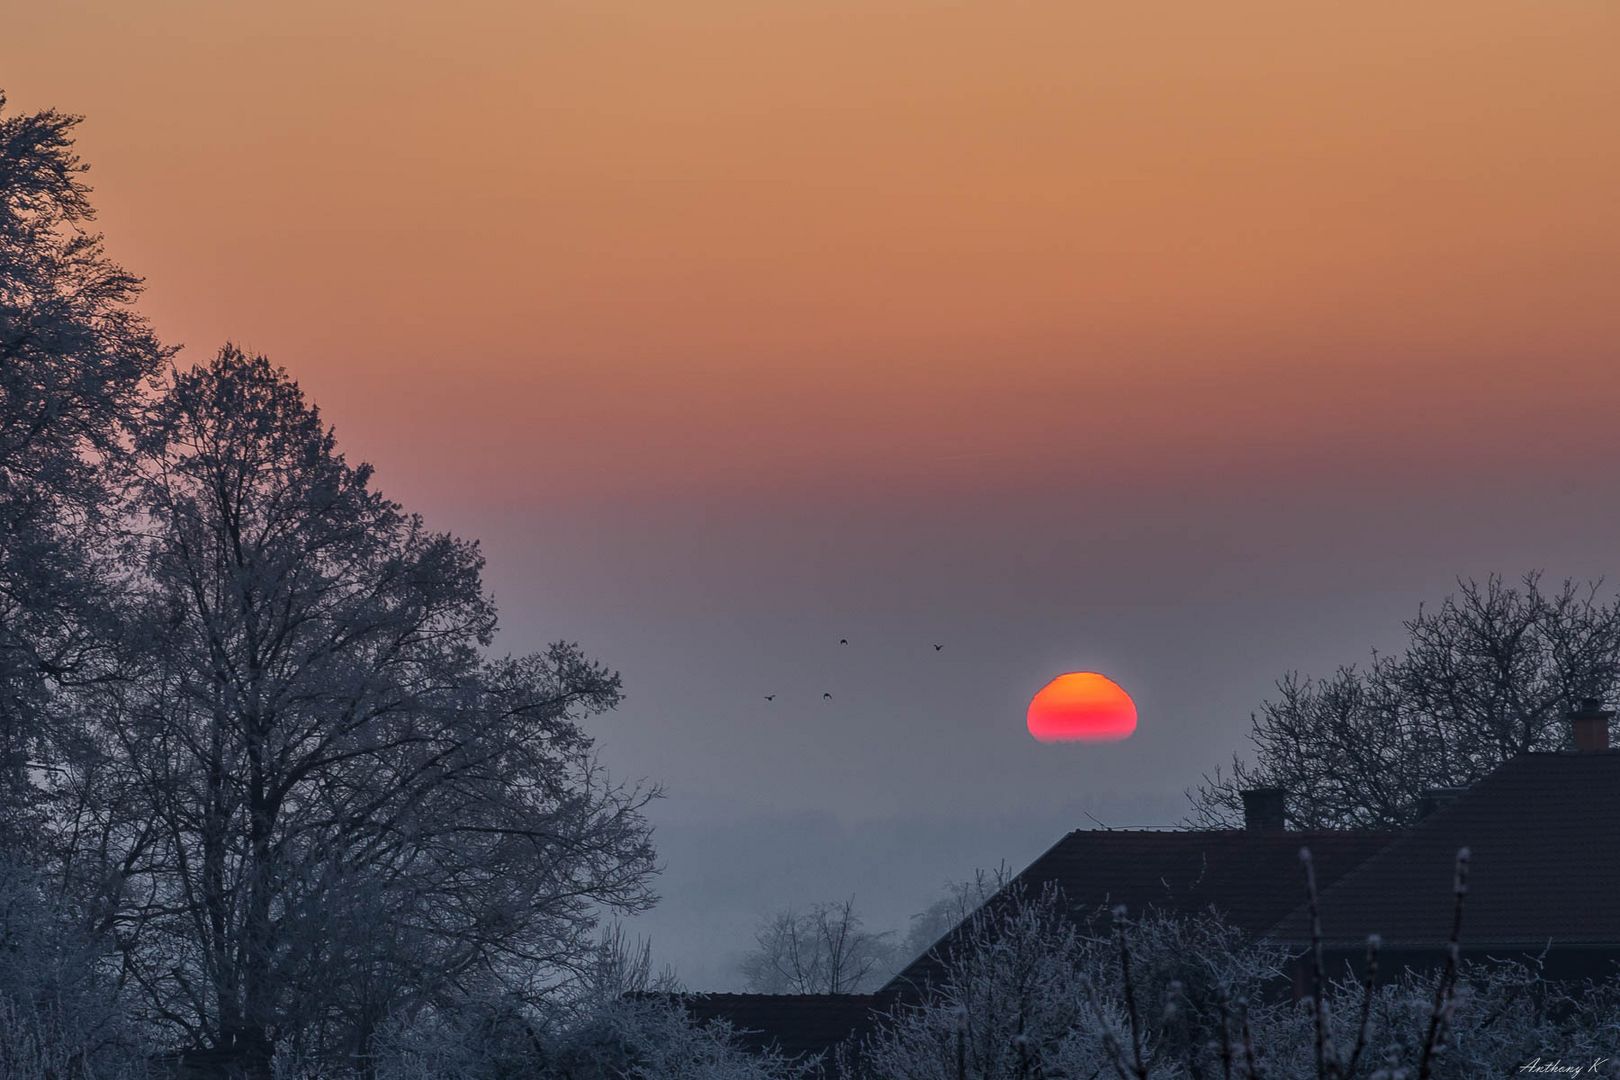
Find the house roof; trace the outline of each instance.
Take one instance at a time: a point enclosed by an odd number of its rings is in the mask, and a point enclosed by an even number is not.
[[[1460,847],[1470,848],[1469,884],[1461,923],[1464,946],[1620,945],[1620,755],[1618,751],[1577,753],[1533,753],[1514,758],[1439,809],[1362,864],[1321,889],[1320,908],[1325,943],[1356,946],[1376,932],[1388,946],[1439,947],[1450,939],[1455,858]],[[1303,904],[1277,923],[1268,936],[1294,942],[1309,940],[1309,918]]]
[[[1620,946],[1620,756],[1620,751],[1530,754],[1516,757],[1405,832],[1080,830],[1067,834],[987,903],[994,904],[1019,888],[1032,892],[1055,885],[1077,916],[1122,903],[1135,913],[1150,908],[1182,912],[1218,910],[1232,926],[1275,940],[1300,944],[1310,937],[1299,849],[1312,850],[1326,945],[1359,947],[1375,931],[1392,948],[1430,949],[1445,945],[1451,930],[1455,853],[1466,845],[1472,854],[1462,936],[1465,947]],[[957,927],[874,995],[705,994],[682,998],[693,1018],[731,1020],[744,1046],[777,1049],[788,1055],[814,1054],[870,1029],[880,1015],[936,980],[962,927]]]
[[[756,1052],[773,1048],[789,1057],[820,1053],[854,1035],[866,1033],[879,1011],[892,1004],[892,997],[861,994],[763,994],[711,993],[681,995],[679,999],[695,1022],[704,1023],[722,1018],[734,1025],[739,1045]]]
[[[1133,913],[1150,908],[1182,912],[1217,910],[1232,925],[1257,935],[1285,916],[1304,897],[1304,879],[1299,860],[1300,847],[1309,846],[1314,853],[1319,883],[1335,881],[1394,840],[1394,833],[1343,830],[1313,832],[1225,830],[1219,831],[1078,830],[1068,834],[1015,878],[1008,888],[1035,892],[1052,885],[1058,887],[1072,910],[1082,914],[1123,903]],[[956,930],[900,972],[885,990],[915,989],[937,979],[942,967],[939,955],[948,952]]]

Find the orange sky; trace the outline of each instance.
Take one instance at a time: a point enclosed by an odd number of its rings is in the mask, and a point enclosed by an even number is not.
[[[466,492],[469,471],[498,454],[534,497],[842,482],[974,487],[1066,477],[1073,457],[1102,455],[1143,484],[1197,459],[1237,467],[1355,437],[1382,454],[1429,448],[1478,459],[1480,434],[1524,413],[1526,365],[1540,374],[1528,404],[1588,424],[1593,388],[1614,391],[1620,273],[1619,7],[1595,0],[1367,4],[832,1],[472,3],[51,3],[8,14],[0,71],[16,107],[50,104],[89,115],[82,137],[114,250],[151,281],[148,306],[168,336],[207,351],[229,335],[294,368],[366,451],[422,492]],[[478,469],[491,500],[507,478]]]
[[[56,0],[10,4],[0,17],[0,82],[16,110],[52,106],[89,117],[79,133],[111,251],[150,282],[144,309],[197,359],[231,338],[288,366],[336,422],[343,447],[377,463],[383,489],[441,526],[484,538],[508,649],[567,635],[625,672],[628,701],[595,729],[614,773],[666,782],[657,843],[670,868],[651,930],[695,987],[725,988],[727,954],[762,910],[858,894],[874,928],[903,925],[943,881],[1007,859],[1016,867],[1089,816],[1115,824],[1170,824],[1185,810],[1184,790],[1242,746],[1249,714],[1284,670],[1319,674],[1400,643],[1400,622],[1467,573],[1616,574],[1620,387],[1620,5],[1608,0],[1113,0],[404,0],[400,1]],[[1106,671],[1136,699],[1141,725],[1121,743],[1039,745],[1024,730],[1029,696],[1059,671]]]

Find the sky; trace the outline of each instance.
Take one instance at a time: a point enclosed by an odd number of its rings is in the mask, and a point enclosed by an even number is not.
[[[1364,3],[1029,0],[480,0],[240,4],[63,2],[6,11],[0,78],[13,108],[75,111],[110,251],[149,282],[143,309],[192,362],[231,340],[289,368],[388,493],[439,526],[483,539],[509,651],[568,637],[624,672],[626,704],[591,726],[615,775],[657,782],[663,904],[631,925],[695,988],[733,988],[736,960],[766,910],[853,895],[873,927],[896,927],[975,867],[1025,863],[1073,827],[1176,823],[1190,785],[1242,747],[1249,715],[1284,671],[1324,672],[1401,641],[1400,622],[1463,577],[1535,569],[1587,578],[1618,569],[1620,403],[1620,67],[1613,63],[1620,7],[1602,0],[1448,0]],[[1138,732],[1120,744],[1041,745],[1023,729],[1028,697],[1060,671],[1105,671],[1136,698]]]

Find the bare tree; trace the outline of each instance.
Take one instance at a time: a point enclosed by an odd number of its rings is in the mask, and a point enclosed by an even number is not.
[[[94,539],[107,504],[106,465],[119,456],[125,421],[137,403],[137,391],[167,355],[133,307],[141,282],[106,257],[100,236],[86,230],[95,215],[71,137],[79,118],[48,110],[0,117],[0,844],[13,847],[31,841],[37,830],[21,821],[35,801],[27,770],[48,754],[46,721],[58,684],[88,677],[99,636],[88,628],[105,607]]]
[[[766,919],[755,932],[756,947],[745,956],[740,966],[748,990],[763,993],[849,993],[864,989],[874,976],[886,974],[889,955],[888,934],[866,932],[851,898],[841,902],[816,904],[805,912],[783,911]]]
[[[237,1052],[250,1075],[267,1076],[275,1044],[297,1041],[304,1056],[361,1055],[383,1019],[490,987],[531,1000],[571,978],[588,959],[596,913],[648,906],[652,854],[641,809],[652,793],[608,782],[580,721],[618,702],[619,678],[564,642],[535,657],[486,658],[496,623],[476,545],[433,531],[370,488],[371,468],[345,462],[330,430],[283,371],[228,347],[210,365],[174,375],[141,429],[131,483],[130,592],[121,638],[125,667],[84,694],[70,765],[55,780],[71,872],[101,892],[105,923],[120,939],[125,972],[151,1019],[196,1042]]]
[[[1434,611],[1422,610],[1404,625],[1410,637],[1405,651],[1395,656],[1374,655],[1365,667],[1344,667],[1327,678],[1312,680],[1291,672],[1278,682],[1278,696],[1262,705],[1251,727],[1252,761],[1235,758],[1229,774],[1216,773],[1192,794],[1194,823],[1223,826],[1241,821],[1241,788],[1280,787],[1288,790],[1288,818],[1300,827],[1396,827],[1414,820],[1426,790],[1470,785],[1518,753],[1562,748],[1570,737],[1562,717],[1586,698],[1609,698],[1620,679],[1620,606],[1601,600],[1599,583],[1545,590],[1537,574],[1527,574],[1516,587],[1494,576],[1484,582],[1466,581]]]
[[[1010,884],[1013,874],[1004,863],[992,871],[980,869],[969,879],[947,883],[942,894],[922,911],[912,916],[904,938],[894,949],[892,955],[892,967],[895,972],[928,953],[957,927],[969,921],[976,911],[998,892]]]

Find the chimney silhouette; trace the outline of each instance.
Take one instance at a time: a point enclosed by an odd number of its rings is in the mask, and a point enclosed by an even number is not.
[[[1246,831],[1283,831],[1286,827],[1285,812],[1286,790],[1282,788],[1256,788],[1241,791],[1244,808],[1245,827]]]
[[[1580,753],[1596,753],[1608,751],[1610,743],[1609,721],[1614,714],[1612,710],[1603,709],[1600,699],[1588,698],[1582,700],[1579,709],[1569,714],[1576,751]]]

